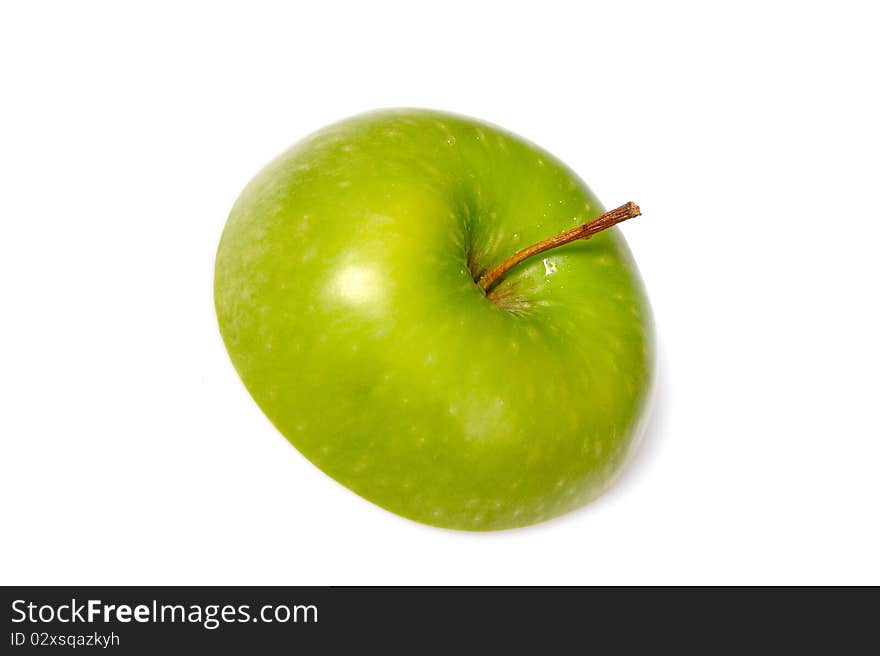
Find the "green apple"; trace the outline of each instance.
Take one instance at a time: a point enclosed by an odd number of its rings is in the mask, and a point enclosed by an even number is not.
[[[250,182],[232,209],[217,252],[214,294],[220,329],[232,361],[249,392],[281,433],[324,472],[365,498],[400,515],[436,526],[473,530],[501,529],[534,524],[582,506],[602,493],[626,464],[644,427],[653,378],[654,342],[650,308],[633,259],[617,227],[533,256],[504,271],[487,291],[478,282],[518,250],[590,221],[604,212],[598,200],[572,170],[543,149],[495,126],[452,114],[410,109],[378,111],[345,120],[314,133],[274,160]]]

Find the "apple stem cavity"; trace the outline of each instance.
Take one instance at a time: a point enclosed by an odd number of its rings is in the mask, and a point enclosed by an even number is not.
[[[587,240],[594,235],[628,219],[636,217],[641,214],[640,208],[634,202],[629,202],[605,213],[591,221],[529,246],[517,252],[486,273],[478,280],[477,284],[484,292],[488,293],[504,274],[523,261],[533,256],[546,251],[580,239]]]

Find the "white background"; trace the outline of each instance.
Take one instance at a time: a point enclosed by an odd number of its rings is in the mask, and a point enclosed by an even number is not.
[[[7,584],[319,584],[880,583],[878,380],[880,213],[878,207],[878,19],[869,2],[706,2],[486,3],[445,1],[441,3],[222,3],[4,3],[0,13],[0,527],[0,582]],[[220,341],[212,304],[213,257],[228,211],[244,184],[273,156],[314,129],[362,110],[397,105],[446,109],[490,120],[541,144],[576,169],[608,207],[637,200],[646,215],[623,226],[649,289],[661,342],[659,394],[643,451],[612,491],[580,512],[535,527],[487,535],[438,530],[396,517],[359,498],[310,465],[266,420],[241,385]]]

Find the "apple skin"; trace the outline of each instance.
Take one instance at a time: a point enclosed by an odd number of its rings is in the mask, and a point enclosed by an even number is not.
[[[432,111],[404,109],[379,111],[347,119],[314,133],[274,160],[249,183],[231,211],[216,257],[215,304],[222,336],[237,371],[254,399],[282,434],[319,468],[364,498],[405,517],[436,526],[470,530],[505,529],[533,524],[575,509],[600,495],[625,465],[644,427],[653,378],[655,341],[649,305],[635,263],[617,227],[522,262],[499,282],[490,301],[473,279],[519,249],[599,216],[604,208],[575,173],[546,151],[500,128],[465,117]]]

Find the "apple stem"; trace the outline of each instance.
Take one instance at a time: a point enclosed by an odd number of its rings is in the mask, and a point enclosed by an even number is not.
[[[640,209],[634,202],[629,202],[605,213],[593,220],[522,249],[505,260],[482,276],[477,283],[484,292],[488,292],[499,279],[507,272],[521,262],[535,255],[579,239],[587,240],[594,235],[628,219],[641,215]]]

